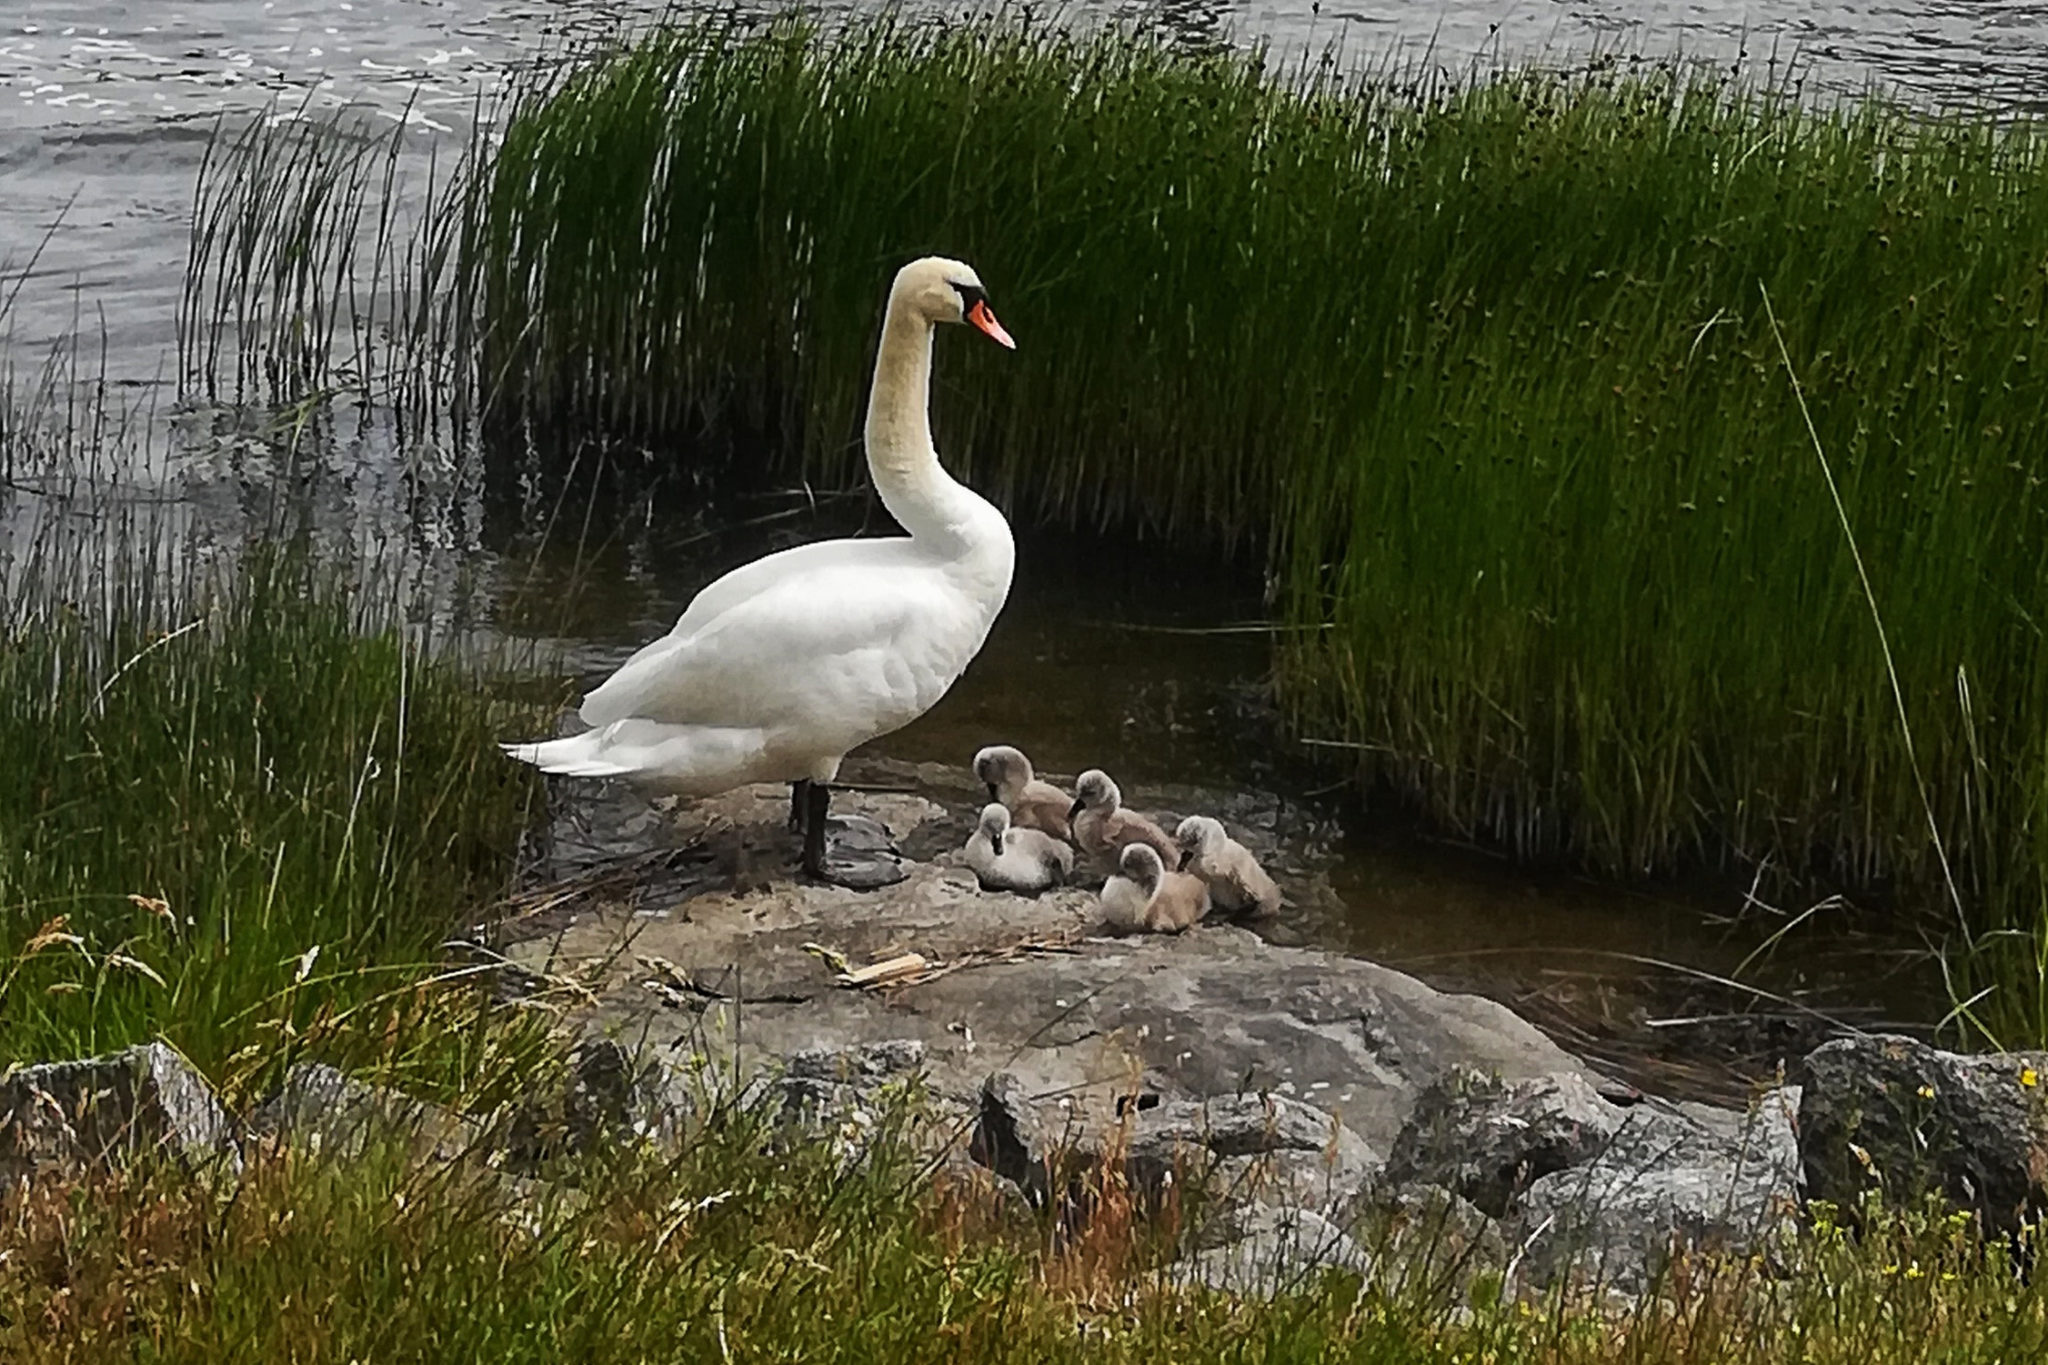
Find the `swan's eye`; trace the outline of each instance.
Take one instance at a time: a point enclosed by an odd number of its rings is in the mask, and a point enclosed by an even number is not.
[[[986,303],[985,291],[977,285],[949,281],[961,298],[963,314],[969,312],[977,302]]]

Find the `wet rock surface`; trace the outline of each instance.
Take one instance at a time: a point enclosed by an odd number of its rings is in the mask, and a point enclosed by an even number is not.
[[[774,1075],[791,1103],[844,1107],[849,1081],[912,1068],[944,1114],[958,1117],[970,1154],[1042,1212],[1084,1218],[1110,1180],[1146,1208],[1199,1181],[1209,1216],[1186,1271],[1195,1282],[1247,1281],[1251,1261],[1365,1269],[1372,1256],[1321,1232],[1348,1229],[1370,1214],[1433,1255],[1451,1246],[1465,1263],[1516,1261],[1533,1281],[1569,1273],[1640,1286],[1677,1247],[1745,1245],[1780,1228],[1797,1190],[1789,1107],[1766,1132],[1757,1115],[1649,1100],[1587,1068],[1510,1010],[1479,996],[1441,993],[1402,973],[1338,954],[1275,943],[1223,922],[1168,940],[1100,936],[1092,889],[1074,886],[1031,898],[981,891],[957,854],[966,819],[918,793],[840,794],[837,802],[883,823],[905,855],[903,882],[873,895],[761,873],[783,844],[784,791],[766,786],[691,807],[680,829],[714,867],[734,869],[669,901],[591,902],[505,954],[525,971],[575,980],[596,1002],[578,1012],[587,1029],[635,1040],[661,1057],[722,1057],[737,1076]],[[913,969],[878,990],[845,987],[842,969],[915,956]],[[903,1067],[863,1059],[881,1048]]]
[[[782,788],[751,788],[691,809],[690,835],[718,849],[712,863],[739,870],[674,902],[591,903],[541,936],[504,948],[513,964],[537,975],[573,978],[598,1001],[581,1014],[587,1028],[674,1052],[729,1058],[743,1072],[804,1049],[894,1038],[917,1039],[932,1089],[972,1108],[988,1074],[1007,1071],[1032,1094],[1057,1098],[1075,1125],[1100,1130],[1135,1096],[1167,1101],[1269,1093],[1315,1105],[1382,1152],[1400,1131],[1417,1094],[1456,1064],[1517,1079],[1575,1069],[1575,1060],[1506,1008],[1478,996],[1443,994],[1402,973],[1332,952],[1275,945],[1236,925],[1205,925],[1175,940],[1100,938],[1093,891],[1073,886],[1030,898],[980,891],[949,837],[921,860],[907,861],[905,881],[874,894],[757,875],[768,858],[791,856]],[[886,823],[908,856],[930,845],[923,828],[952,817],[921,795],[851,795],[836,799]],[[846,990],[824,949],[852,966],[917,953],[934,969],[881,990]]]

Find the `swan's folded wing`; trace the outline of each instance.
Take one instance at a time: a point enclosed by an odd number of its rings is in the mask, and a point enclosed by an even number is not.
[[[878,554],[862,560],[830,555],[773,576],[761,589],[725,602],[715,613],[700,613],[695,602],[683,620],[701,622],[688,633],[673,633],[639,652],[585,699],[580,715],[590,725],[637,717],[675,724],[755,726],[832,724],[858,730],[933,701],[959,671],[950,642],[970,633],[964,626],[965,602],[928,563],[907,562],[894,554]]]
[[[633,708],[639,682],[660,670],[656,662],[672,654],[676,646],[708,627],[727,611],[779,586],[814,575],[834,572],[850,563],[896,554],[896,547],[907,542],[892,539],[869,541],[834,540],[790,547],[736,567],[697,592],[669,633],[648,643],[628,658],[607,681],[586,696],[578,712],[584,723],[595,726],[642,714]]]

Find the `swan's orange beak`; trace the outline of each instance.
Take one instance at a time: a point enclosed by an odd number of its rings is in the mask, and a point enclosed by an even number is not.
[[[1015,343],[1011,336],[997,320],[985,300],[976,299],[967,312],[965,320],[1008,349],[1015,349]]]

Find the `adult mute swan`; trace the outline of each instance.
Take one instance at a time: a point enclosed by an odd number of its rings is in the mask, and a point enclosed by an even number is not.
[[[761,780],[792,782],[792,820],[804,833],[802,867],[813,877],[826,878],[828,791],[848,750],[908,724],[938,702],[977,654],[1008,595],[1014,568],[1014,540],[1001,512],[944,472],[932,443],[928,413],[934,327],[965,321],[1008,348],[1015,344],[993,315],[976,272],[959,261],[929,256],[902,267],[890,288],[864,430],[869,472],[880,498],[908,536],[824,541],[780,551],[735,569],[696,594],[669,634],[641,649],[583,700],[579,715],[592,728],[562,739],[503,746],[509,755],[553,774],[629,779],[655,791],[702,797]]]

